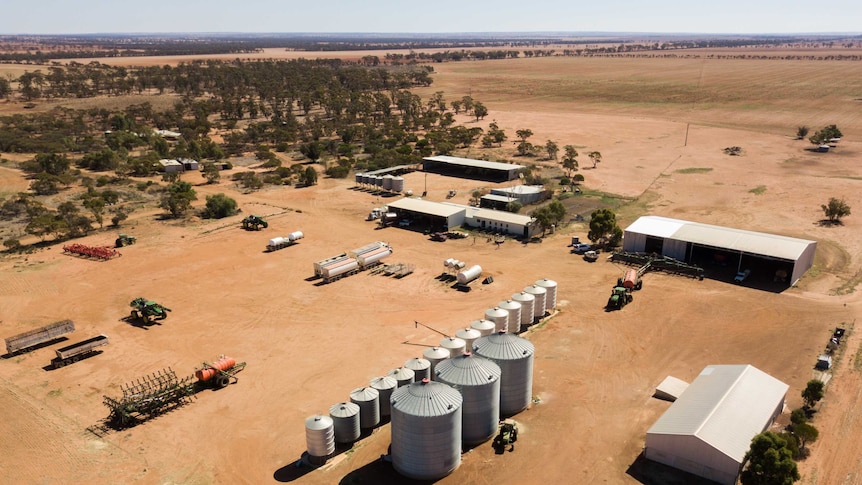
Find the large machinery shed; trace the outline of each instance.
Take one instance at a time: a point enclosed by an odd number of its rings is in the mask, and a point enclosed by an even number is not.
[[[474,179],[494,182],[503,182],[517,179],[519,172],[527,167],[521,165],[470,159],[443,155],[423,158],[423,171],[456,177]]]
[[[816,241],[698,223],[656,216],[642,216],[624,230],[623,250],[629,252],[656,253],[689,263],[698,265],[717,264],[731,266],[737,271],[755,266],[760,274],[767,274],[776,280],[794,285],[813,264],[816,247]]]

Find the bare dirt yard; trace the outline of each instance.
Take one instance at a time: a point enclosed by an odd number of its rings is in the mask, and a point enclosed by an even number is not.
[[[582,155],[586,187],[633,200],[618,212],[623,228],[641,215],[650,214],[818,240],[815,265],[796,286],[776,294],[709,278],[702,281],[648,272],[631,305],[609,314],[602,308],[622,268],[603,259],[591,264],[568,252],[570,236],[586,237],[587,226],[572,222],[540,243],[522,244],[511,239],[498,246],[480,236],[434,243],[421,233],[397,228],[377,229],[364,215],[390,200],[353,189],[352,180],[325,179],[312,188],[271,188],[244,194],[225,177],[218,186],[205,185],[197,173],[182,177],[196,185],[199,206],[208,194],[223,192],[236,199],[244,212],[267,216],[270,228],[257,232],[241,230],[239,219],[162,221],[155,211],[137,213],[120,229],[139,238],[117,258],[103,263],[64,255],[59,244],[29,254],[0,256],[0,329],[5,337],[66,317],[78,325],[69,343],[103,333],[112,340],[102,354],[56,370],[49,369],[55,346],[0,360],[0,402],[2,406],[0,471],[9,483],[168,484],[280,483],[316,484],[409,483],[379,461],[390,443],[389,425],[380,426],[316,471],[294,465],[306,448],[304,419],[349,398],[349,393],[438,343],[441,335],[414,324],[415,320],[452,334],[539,278],[558,282],[558,313],[525,335],[536,345],[532,406],[514,418],[522,429],[514,452],[496,455],[488,442],[464,454],[460,468],[436,483],[693,483],[691,478],[639,460],[646,431],[670,404],[650,397],[667,374],[690,382],[707,364],[751,364],[789,384],[788,411],[801,405],[800,391],[814,375],[813,365],[836,325],[849,330],[814,422],[821,435],[800,467],[805,485],[862,482],[862,444],[855,435],[862,423],[860,363],[862,335],[853,328],[862,311],[858,290],[862,253],[858,216],[850,215],[842,226],[820,226],[821,206],[831,197],[843,197],[852,208],[862,207],[861,124],[853,86],[817,93],[820,69],[836,69],[836,63],[752,61],[556,59],[436,65],[435,83],[428,92],[443,90],[448,100],[470,94],[490,108],[483,126],[495,119],[513,140],[515,129],[531,128],[538,143],[550,139],[603,153],[603,160],[594,170]],[[168,367],[184,377],[222,353],[248,363],[238,382],[222,390],[199,392],[191,403],[128,430],[88,432],[108,415],[102,396],[119,397],[121,385]],[[363,272],[323,286],[309,280],[313,262],[377,240],[388,241],[395,250],[389,261],[415,265],[415,272],[401,280]],[[482,266],[495,282],[461,293],[436,279],[450,256]],[[793,139],[797,125],[820,126],[836,122],[846,136],[832,154],[811,153],[808,142]],[[153,299],[173,309],[162,323],[140,327],[124,321],[133,297]],[[428,174],[427,199],[443,201],[452,188],[464,204],[472,190],[489,184]],[[271,253],[263,252],[268,239],[298,230],[306,233],[300,244]],[[661,103],[634,100],[640,83],[644,98],[690,90],[690,101]],[[842,82],[859,84],[858,63],[841,63]],[[103,231],[76,242],[110,245],[118,231]],[[796,84],[795,101],[769,95],[776,85]],[[425,190],[425,174],[407,174],[407,189]],[[13,171],[2,170],[0,181],[21,190]],[[491,157],[515,158],[509,141]],[[742,146],[741,157],[724,155],[727,146]],[[741,84],[737,101],[721,98]],[[579,92],[592,85],[595,97]]]

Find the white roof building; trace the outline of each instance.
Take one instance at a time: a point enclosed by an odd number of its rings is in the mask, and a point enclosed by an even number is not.
[[[724,484],[733,485],[736,480],[753,437],[767,429],[783,409],[788,385],[750,365],[711,365],[703,369],[700,374],[647,432],[644,455],[648,459]]]

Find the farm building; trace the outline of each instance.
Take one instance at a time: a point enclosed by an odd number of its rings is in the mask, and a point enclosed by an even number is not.
[[[165,139],[170,140],[178,140],[182,136],[181,133],[168,130],[164,130],[156,129],[153,133]]]
[[[447,230],[458,227],[464,224],[465,215],[464,206],[443,204],[416,198],[403,198],[388,205],[388,210],[397,214],[401,219],[411,219],[419,225],[429,227],[435,230]]]
[[[524,205],[540,202],[548,198],[550,194],[546,192],[544,186],[540,185],[518,185],[511,187],[491,188],[490,195],[502,196],[512,200],[516,200]]]
[[[744,457],[750,446],[752,438],[767,429],[782,411],[789,386],[750,365],[711,365],[703,369],[700,374],[647,432],[644,453],[645,458],[724,484],[733,485],[744,463]]]
[[[449,176],[497,182],[510,181],[518,178],[519,171],[527,167],[521,165],[470,159],[448,156],[435,156],[423,158],[423,171],[437,173]]]
[[[176,160],[183,165],[183,170],[200,170],[200,163],[196,160],[185,158],[180,158]]]
[[[707,268],[711,266],[728,267],[732,274],[743,269],[751,269],[752,278],[767,283],[776,282],[793,286],[812,265],[817,242],[771,234],[710,225],[656,216],[642,216],[624,230],[623,250],[629,252],[655,253]]]
[[[183,164],[176,160],[162,159],[158,161],[160,165],[160,171],[168,173],[177,172],[182,172],[184,169]]]
[[[470,227],[488,230],[495,232],[509,234],[515,236],[528,238],[533,236],[537,231],[539,227],[534,218],[529,216],[512,213],[504,211],[470,207],[466,207],[465,224]]]

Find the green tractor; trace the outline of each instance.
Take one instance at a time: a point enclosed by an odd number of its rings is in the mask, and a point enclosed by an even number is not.
[[[268,223],[263,217],[255,215],[250,215],[241,220],[243,229],[250,230],[259,230],[262,228],[268,228]]]
[[[517,440],[518,434],[518,430],[516,422],[501,422],[498,435],[494,438],[492,446],[498,454],[502,454],[506,449],[507,445],[509,448],[508,452],[514,451],[514,444]]]
[[[136,243],[136,237],[124,234],[119,234],[119,235],[115,242],[115,247],[119,248],[131,245]]]
[[[607,303],[606,308],[609,311],[622,309],[627,304],[632,302],[632,293],[622,286],[614,287]]]
[[[136,320],[140,319],[149,322],[156,320],[162,320],[167,318],[167,313],[172,310],[153,301],[147,300],[142,297],[138,297],[130,302],[130,306],[133,308],[130,313],[131,317]]]

